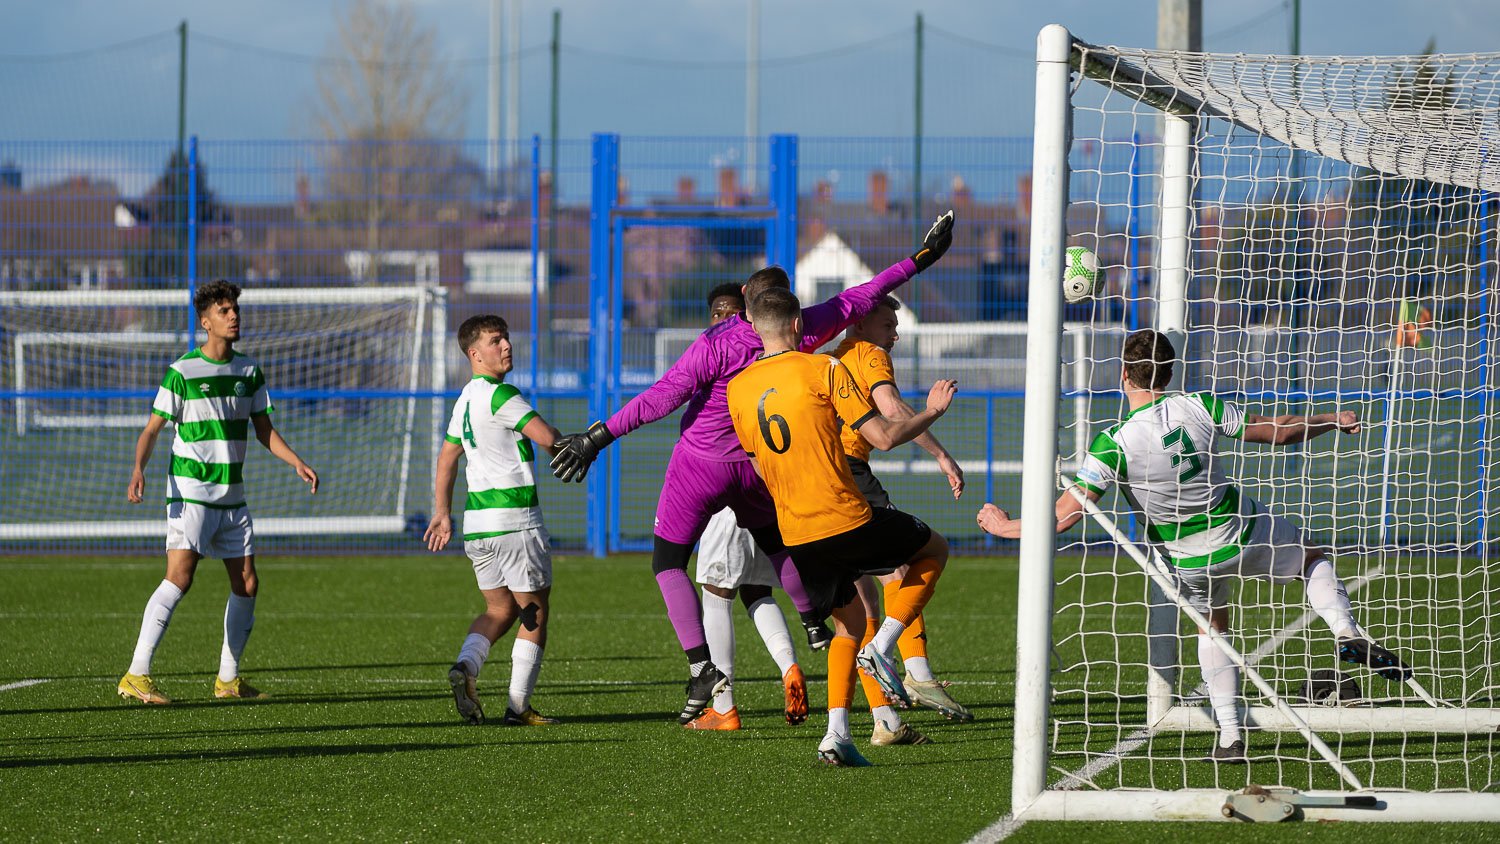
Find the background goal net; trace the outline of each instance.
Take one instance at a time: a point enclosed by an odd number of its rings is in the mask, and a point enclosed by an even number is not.
[[[1091,46],[1052,26],[1039,37],[1035,195],[1032,238],[1014,809],[1034,817],[1218,819],[1245,809],[1227,796],[1252,784],[1304,791],[1283,803],[1304,816],[1367,820],[1500,818],[1495,633],[1500,587],[1490,556],[1497,441],[1492,311],[1500,166],[1489,146],[1500,133],[1500,55],[1323,58],[1166,53]],[[1361,625],[1412,663],[1420,690],[1337,661],[1333,636],[1308,606],[1301,586],[1244,580],[1233,590],[1229,642],[1251,670],[1242,689],[1250,765],[1205,763],[1216,733],[1199,670],[1194,622],[1144,574],[1149,567],[1170,587],[1173,575],[1124,497],[1112,492],[1099,502],[1104,512],[1052,542],[1052,503],[1079,457],[1077,424],[1096,432],[1122,419],[1121,338],[1138,326],[1165,330],[1180,350],[1174,389],[1211,392],[1266,417],[1353,409],[1365,425],[1357,435],[1327,435],[1297,448],[1220,443],[1222,467],[1249,497],[1299,524],[1313,543],[1330,546]],[[1067,245],[1087,245],[1099,254],[1105,275],[1092,300],[1088,413],[1059,412],[1058,351],[1071,343],[1061,331],[1061,253]],[[1129,205],[1108,201],[1134,173],[1150,187]],[[1318,679],[1331,676],[1359,686],[1330,701]]]
[[[428,510],[432,461],[442,428],[442,393],[446,385],[446,301],[440,288],[420,287],[247,289],[242,296],[244,338],[236,347],[258,361],[268,380],[278,430],[319,473],[325,487],[314,497],[286,467],[259,446],[251,447],[244,470],[258,537],[295,536],[303,545],[361,535],[400,533],[415,512]],[[167,366],[192,347],[195,322],[186,291],[0,291],[0,382],[13,399],[14,414],[0,425],[0,545],[67,548],[80,542],[161,542],[166,518],[160,505],[174,426],[167,426],[148,466],[146,504],[131,506],[124,500],[134,446]]]

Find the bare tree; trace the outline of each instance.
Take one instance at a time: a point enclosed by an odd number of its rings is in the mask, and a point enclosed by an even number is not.
[[[323,137],[331,143],[324,158],[327,188],[331,201],[324,216],[364,226],[364,248],[374,253],[388,247],[382,232],[387,226],[437,217],[441,207],[463,197],[478,170],[463,160],[459,147],[450,141],[460,136],[465,100],[450,64],[442,58],[436,30],[419,19],[408,0],[354,0],[348,7],[327,48],[327,60],[319,67],[315,120]]]

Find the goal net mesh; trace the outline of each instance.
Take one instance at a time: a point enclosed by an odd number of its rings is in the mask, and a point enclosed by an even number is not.
[[[1310,544],[1328,546],[1363,628],[1405,657],[1438,706],[1364,668],[1337,663],[1333,635],[1309,608],[1300,585],[1243,580],[1231,591],[1230,641],[1369,788],[1477,792],[1500,790],[1494,723],[1500,578],[1493,561],[1497,427],[1492,323],[1500,154],[1500,55],[1376,58],[1201,55],[1075,45],[1067,243],[1094,249],[1105,273],[1091,301],[1066,307],[1065,319],[1087,321],[1089,437],[1077,437],[1073,413],[1063,413],[1058,457],[1064,479],[1082,456],[1076,447],[1126,413],[1119,390],[1123,339],[1132,328],[1158,326],[1163,120],[1172,114],[1192,125],[1186,339],[1174,385],[1214,394],[1263,416],[1353,410],[1363,422],[1357,435],[1328,434],[1301,446],[1272,447],[1219,440],[1220,466],[1247,496],[1301,526]],[[1148,590],[1139,566],[1090,519],[1058,544],[1055,585],[1049,787],[1067,789],[1242,787],[1250,782],[1305,788],[1348,788],[1299,733],[1278,721],[1271,699],[1245,681],[1241,700],[1249,709],[1249,767],[1205,763],[1216,734],[1198,664],[1195,627],[1173,607],[1169,629],[1148,636]],[[1099,503],[1142,550],[1149,550],[1144,525],[1114,490]],[[1358,685],[1354,699],[1326,702],[1308,680],[1334,672]]]
[[[401,532],[414,511],[427,509],[432,457],[441,428],[432,411],[444,376],[434,362],[433,328],[441,319],[441,298],[432,288],[247,290],[241,298],[243,337],[235,349],[254,358],[266,375],[277,428],[320,475],[324,487],[314,496],[289,468],[257,444],[249,450],[244,468],[248,499],[258,536],[294,536],[309,543],[361,534]],[[81,541],[107,545],[159,543],[164,535],[163,498],[175,427],[166,426],[146,470],[146,503],[132,507],[124,500],[135,444],[168,365],[204,338],[188,334],[195,321],[185,291],[39,291],[0,293],[0,384],[14,396],[14,415],[0,426],[0,485],[0,543],[11,546],[74,548]]]

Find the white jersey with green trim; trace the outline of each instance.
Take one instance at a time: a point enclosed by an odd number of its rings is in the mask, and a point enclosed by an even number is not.
[[[1134,410],[1119,423],[1096,435],[1076,479],[1079,485],[1102,495],[1112,483],[1118,483],[1134,507],[1146,517],[1148,538],[1163,545],[1177,567],[1205,566],[1235,557],[1248,535],[1257,506],[1227,478],[1214,445],[1218,435],[1239,438],[1243,433],[1245,417],[1243,409],[1207,393],[1168,394]]]
[[[152,412],[177,425],[168,476],[168,502],[184,501],[230,510],[244,505],[243,472],[251,416],[274,411],[262,372],[250,357],[231,350],[229,361],[213,360],[196,348],[170,365],[153,404]]]
[[[472,540],[543,526],[532,465],[533,445],[519,431],[538,415],[513,386],[485,376],[475,376],[465,387],[455,405],[445,439],[464,448],[468,491],[463,520],[463,539]]]

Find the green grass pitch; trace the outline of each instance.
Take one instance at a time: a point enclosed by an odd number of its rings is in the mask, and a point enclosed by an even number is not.
[[[129,661],[144,602],[164,568],[159,558],[0,557],[0,795],[0,840],[277,838],[562,841],[964,841],[1005,814],[1009,801],[1015,558],[956,558],[928,614],[934,666],[978,717],[972,725],[954,725],[925,709],[906,716],[935,740],[929,747],[869,748],[869,714],[854,713],[855,735],[876,768],[833,771],[813,762],[823,723],[825,657],[798,650],[810,679],[814,716],[798,728],[782,722],[776,670],[744,614],[737,610],[739,661],[737,693],[746,729],[734,734],[694,734],[675,726],[686,670],[644,557],[557,558],[551,637],[534,703],[566,723],[550,728],[468,727],[457,723],[444,675],[479,602],[465,559],[445,556],[264,557],[256,629],[244,661],[245,676],[275,696],[255,703],[212,701],[226,587],[217,563],[204,563],[159,652],[154,673],[176,705],[151,709],[118,701],[113,687]],[[1414,832],[1437,840],[1485,840],[1493,830],[1477,825],[1266,827],[1031,823],[1009,841],[1144,839],[1163,841],[1406,841]],[[480,683],[491,716],[501,713],[510,645],[499,642]]]

